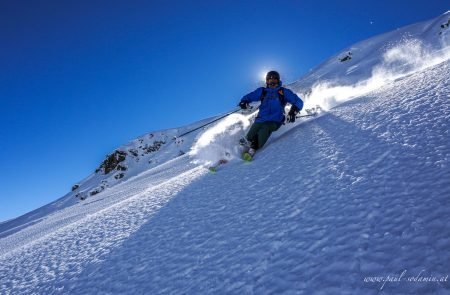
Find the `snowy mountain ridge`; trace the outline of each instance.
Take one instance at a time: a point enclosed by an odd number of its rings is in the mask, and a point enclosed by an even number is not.
[[[357,43],[323,63],[302,79],[288,86],[305,98],[307,108],[319,105],[328,111],[318,117],[283,126],[250,165],[239,161],[235,143],[249,126],[254,114],[233,114],[215,124],[182,137],[178,136],[213,120],[207,119],[185,127],[146,134],[119,148],[108,156],[95,173],[79,183],[69,194],[50,204],[16,219],[0,224],[0,293],[78,294],[169,293],[252,293],[261,294],[286,293],[311,294],[447,294],[450,288],[446,277],[450,263],[447,253],[450,243],[446,230],[449,223],[450,167],[449,123],[450,115],[450,53],[449,12],[432,20],[409,26]],[[204,165],[230,154],[231,161],[218,174],[210,174]],[[434,282],[407,281],[421,274],[436,277]],[[406,280],[387,280],[389,276],[399,278],[404,271]]]
[[[450,42],[449,23],[448,11],[446,13],[434,19],[407,26],[357,43],[346,48],[315,68],[306,76],[289,86],[297,92],[304,94],[310,100],[327,108],[331,108],[345,101],[379,88],[390,81],[400,78],[434,65],[448,59]]]

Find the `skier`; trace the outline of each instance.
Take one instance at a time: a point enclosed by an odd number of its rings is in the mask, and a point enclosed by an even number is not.
[[[284,111],[286,103],[290,103],[292,105],[288,114],[287,121],[291,123],[295,122],[296,115],[303,107],[303,101],[294,93],[290,90],[283,87],[281,82],[279,73],[275,71],[269,71],[266,76],[266,87],[261,87],[246,95],[240,101],[239,106],[243,109],[247,109],[250,102],[261,101],[258,114],[253,124],[245,137],[241,140],[241,144],[248,147],[248,152],[244,154],[244,159],[251,160],[257,149],[262,148],[269,138],[272,132],[277,130],[284,124],[285,118]]]

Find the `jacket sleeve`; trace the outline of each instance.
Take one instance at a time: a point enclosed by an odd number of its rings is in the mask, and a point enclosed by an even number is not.
[[[261,87],[254,90],[254,91],[247,94],[242,97],[241,102],[254,102],[260,100],[261,95],[263,90],[263,87]]]
[[[303,108],[304,103],[303,102],[300,98],[300,97],[290,90],[285,88],[284,94],[286,101],[293,105],[295,105],[300,110],[304,109]]]

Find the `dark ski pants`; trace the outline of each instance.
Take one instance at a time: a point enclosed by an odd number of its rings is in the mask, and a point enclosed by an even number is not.
[[[251,127],[246,136],[247,140],[251,143],[251,147],[255,149],[259,149],[262,148],[269,138],[272,132],[273,132],[279,129],[280,125],[278,123],[274,122],[255,122]]]

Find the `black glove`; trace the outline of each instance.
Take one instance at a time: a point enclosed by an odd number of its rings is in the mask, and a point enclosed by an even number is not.
[[[287,121],[289,123],[294,123],[296,119],[296,116],[299,110],[295,105],[292,105],[292,106],[288,114]]]
[[[242,109],[247,109],[249,107],[249,103],[246,101],[241,101],[239,104],[239,105],[241,108]]]

